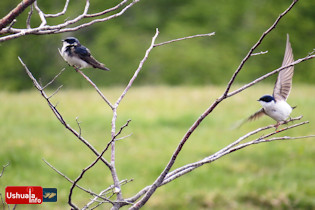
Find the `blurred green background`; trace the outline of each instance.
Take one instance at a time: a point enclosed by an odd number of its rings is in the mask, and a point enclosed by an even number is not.
[[[198,117],[223,91],[228,80],[250,48],[261,35],[290,4],[291,0],[239,0],[206,1],[202,0],[141,0],[121,17],[71,33],[40,36],[26,36],[6,42],[0,43],[0,106],[0,138],[1,142],[0,165],[10,163],[0,181],[0,192],[4,198],[4,187],[10,185],[39,185],[45,187],[56,187],[58,191],[58,203],[18,206],[18,209],[69,209],[67,202],[70,184],[47,166],[41,159],[45,159],[72,179],[76,178],[83,168],[95,160],[95,156],[60,124],[38,92],[32,88],[32,83],[16,57],[21,57],[35,76],[44,83],[51,80],[63,67],[67,68],[51,87],[50,94],[59,85],[65,85],[52,99],[70,125],[77,129],[76,116],[81,122],[82,134],[99,152],[109,142],[112,112],[85,80],[64,62],[58,52],[62,39],[68,36],[75,36],[92,51],[93,56],[110,68],[111,72],[89,69],[83,70],[101,89],[105,96],[113,103],[120,95],[145,53],[157,28],[161,31],[157,43],[181,37],[204,33],[216,32],[215,36],[182,41],[153,49],[139,76],[119,107],[117,122],[117,129],[129,119],[133,120],[122,134],[131,136],[117,143],[116,157],[119,179],[135,179],[122,188],[125,197],[131,196],[154,181],[162,170],[184,134]],[[292,141],[282,141],[256,145],[225,157],[212,164],[204,166],[189,174],[159,189],[143,209],[315,209],[315,169],[314,165],[315,155],[314,139]],[[178,167],[201,159],[212,154],[241,136],[259,127],[275,123],[272,119],[266,117],[235,130],[230,129],[238,120],[244,119],[261,107],[255,100],[263,94],[271,93],[276,75],[266,80],[222,103],[198,128],[186,144],[174,167]],[[253,57],[247,62],[239,76],[233,89],[279,67],[282,62],[285,45],[286,33],[290,34],[295,59],[304,57],[315,48],[314,35],[315,27],[315,1],[300,1],[264,41],[256,52],[269,50],[268,54]],[[296,107],[291,116],[305,115],[303,119],[311,123],[279,135],[297,136],[314,134],[315,115],[312,111],[315,105],[314,59],[295,66],[294,87],[288,100],[291,105]],[[99,162],[78,184],[98,193],[112,184],[110,172]],[[72,1],[66,15],[48,23],[53,24],[81,13],[85,1]],[[39,6],[47,13],[59,12],[63,7],[65,1],[38,1]],[[92,0],[90,13],[116,5],[119,1]],[[75,190],[73,200],[81,208],[92,197],[79,190]],[[1,17],[17,5],[19,1],[0,1]],[[18,19],[14,27],[25,27],[26,10]],[[32,21],[34,27],[41,23],[35,14]]]
[[[223,209],[315,209],[315,149],[314,138],[300,140],[271,142],[252,146],[226,156],[212,163],[204,166],[158,189],[144,208],[160,210]],[[0,192],[4,198],[4,186],[27,185],[58,188],[58,202],[38,205],[23,205],[16,208],[24,210],[43,209],[55,210],[69,209],[67,202],[71,184],[47,166],[42,160],[43,158],[70,178],[75,179],[85,167],[95,160],[95,155],[58,122],[38,91],[33,90],[11,93],[0,91],[0,98],[5,100],[0,103],[0,115],[4,120],[0,120],[0,137],[1,141],[0,158],[0,165],[10,163],[0,181]],[[128,119],[132,120],[121,136],[132,135],[116,143],[116,162],[117,172],[120,179],[134,179],[134,181],[122,187],[123,197],[127,198],[134,195],[143,188],[154,181],[164,168],[184,134],[203,111],[224,91],[224,87],[212,86],[197,87],[142,86],[132,88],[121,104],[118,111],[117,128],[125,124]],[[229,99],[218,106],[204,121],[193,134],[182,150],[172,170],[176,168],[211,155],[250,131],[274,123],[271,118],[265,117],[244,125],[239,129],[230,130],[236,122],[249,116],[260,108],[257,97],[272,89],[272,85],[260,84]],[[102,100],[93,88],[82,90],[63,90],[53,97],[52,101],[58,104],[58,108],[69,125],[77,130],[76,116],[81,123],[82,135],[99,151],[103,150],[110,138],[112,111]],[[276,136],[297,136],[314,134],[315,116],[313,112],[315,105],[314,86],[306,85],[295,85],[288,102],[298,107],[292,112],[292,117],[304,115],[303,121],[308,119],[311,123],[279,134]],[[111,174],[100,161],[96,166],[89,170],[78,184],[97,193],[102,191],[112,184]],[[92,196],[76,188],[73,195],[73,202],[80,207],[89,202]],[[110,101],[114,101],[123,92],[123,87],[101,88]],[[257,138],[275,129],[269,129],[249,139]],[[110,205],[104,205],[99,209],[110,209]],[[110,153],[106,151],[105,158],[110,160]]]
[[[172,44],[154,49],[135,84],[199,85],[210,84],[225,84],[244,56],[261,35],[288,6],[291,0],[280,0],[276,2],[269,0],[243,0],[239,1],[229,0],[215,1],[193,0],[157,0],[153,1],[142,0],[129,10],[122,16],[104,23],[99,23],[87,28],[72,33],[38,36],[26,36],[0,44],[0,83],[2,89],[11,90],[29,89],[32,85],[17,59],[19,55],[38,79],[40,77],[44,84],[64,67],[68,68],[54,85],[64,84],[65,88],[70,87],[83,87],[87,85],[63,60],[59,54],[57,48],[61,48],[61,39],[70,36],[75,36],[86,46],[91,50],[94,57],[108,66],[112,70],[106,73],[96,70],[86,70],[87,74],[100,86],[123,85],[127,83],[139,63],[155,32],[155,28],[159,28],[160,32],[157,42],[163,41],[196,34],[216,32],[216,36],[205,38],[200,38]],[[236,82],[245,83],[280,66],[282,61],[285,45],[286,33],[289,33],[295,57],[300,58],[305,56],[315,48],[314,33],[315,11],[315,1],[300,1],[265,40],[256,52],[269,50],[268,54],[255,57],[248,62]],[[297,67],[302,71],[295,74],[294,82],[311,83],[315,80],[314,62],[306,62]],[[82,12],[85,1],[70,1],[69,10],[66,15],[54,20],[49,19],[48,25],[59,23],[68,18],[73,18]],[[64,0],[55,1],[38,1],[39,5],[45,13],[53,13],[62,11]],[[90,8],[91,13],[113,6],[120,1],[110,1],[92,0]],[[19,2],[18,0],[0,2],[0,16],[3,16]],[[18,17],[15,27],[25,27],[25,20],[28,10]],[[35,14],[32,19],[33,27],[39,24],[39,18]]]

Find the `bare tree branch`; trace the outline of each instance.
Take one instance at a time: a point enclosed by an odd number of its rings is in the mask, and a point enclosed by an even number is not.
[[[88,17],[88,18],[101,16],[108,13],[118,9],[118,8],[122,6],[128,2],[128,0],[124,0],[115,6],[109,9],[107,9],[98,13],[90,14],[88,14],[84,17]]]
[[[246,134],[235,141],[229,145],[223,148],[219,151],[210,156],[206,157],[199,161],[182,166],[167,174],[167,175],[161,184],[161,186],[166,184],[204,165],[205,164],[210,163],[228,154],[239,150],[251,145],[279,140],[291,140],[315,137],[315,135],[304,136],[296,137],[290,137],[286,136],[282,137],[277,137],[268,139],[268,137],[272,136],[279,133],[308,123],[308,121],[303,122],[299,123],[289,126],[278,131],[274,131],[266,135],[260,137],[254,140],[238,145],[241,142],[259,132],[274,128],[274,125],[264,126],[266,127],[259,128]],[[129,198],[125,200],[133,203],[146,193],[147,193],[152,186],[152,185],[144,188],[134,196]],[[290,119],[288,122],[291,122],[302,119],[302,116]]]
[[[104,201],[98,200],[98,198],[96,195],[92,200],[83,207],[82,210],[88,209],[92,209],[96,208],[100,205],[104,203]],[[104,196],[104,194],[108,199],[110,198],[115,194],[114,189],[114,185],[111,185],[111,186],[104,190],[100,192],[98,196]],[[122,186],[132,181],[133,181],[133,179],[129,180],[126,179],[119,182],[121,183],[118,183]],[[95,207],[91,208],[89,208],[91,205],[95,203],[95,202],[99,202],[98,203]],[[105,194],[110,194],[112,195],[108,196]],[[131,204],[130,202],[129,204]]]
[[[95,89],[104,101],[109,105],[111,109],[114,109],[114,107],[110,102],[103,94],[99,89],[88,76],[86,76],[83,72],[78,69],[75,70],[82,75]]]
[[[296,60],[290,64],[287,65],[279,68],[268,73],[260,77],[249,83],[234,91],[230,92],[226,95],[227,98],[232,96],[250,87],[267,78],[291,66],[293,66],[305,61],[315,58],[315,55],[310,55],[303,58]]]
[[[5,27],[8,25],[18,16],[29,6],[36,0],[21,0],[23,1],[19,4],[4,17],[0,20],[0,31]]]
[[[160,46],[174,42],[185,40],[194,38],[198,37],[202,37],[209,36],[209,37],[215,35],[215,32],[211,32],[213,33],[201,34],[199,34],[191,36],[180,38],[164,42],[156,44],[153,46],[156,47]]]
[[[30,78],[33,82],[34,86],[39,90],[41,94],[47,102],[50,108],[53,112],[57,118],[65,127],[67,129],[73,134],[83,143],[98,157],[99,157],[99,154],[94,147],[75,130],[68,125],[62,116],[59,112],[57,108],[50,102],[49,98],[41,86],[29,70],[20,57],[18,57],[26,72]],[[111,169],[111,167],[110,163],[102,157],[101,159],[104,164],[110,169]]]
[[[72,203],[72,196],[73,190],[79,180],[83,178],[84,174],[96,164],[102,157],[112,143],[113,142],[114,142],[116,137],[120,134],[125,127],[127,127],[130,121],[129,119],[126,124],[121,127],[118,133],[113,136],[111,140],[107,145],[100,155],[97,158],[97,159],[84,169],[82,171],[75,181],[74,180],[73,184],[70,189],[69,197],[68,202],[70,206],[76,209],[78,208]],[[113,167],[111,167],[111,170],[113,170]],[[115,205],[114,203],[111,204]]]
[[[268,53],[268,49],[267,51],[262,51],[258,53],[252,53],[251,56],[255,56],[259,55],[266,54]]]
[[[64,67],[52,80],[45,85],[42,89],[44,89],[54,82],[57,78],[57,76],[58,78],[65,69]]]
[[[242,69],[244,65],[250,56],[253,52],[261,43],[265,36],[269,34],[276,26],[282,18],[284,16],[291,10],[298,0],[294,0],[290,6],[282,13],[280,15],[272,25],[272,26],[265,31],[258,41],[250,50],[234,73],[225,90],[222,96],[221,96],[216,100],[213,103],[193,124],[186,133],[180,142],[167,165],[158,178],[154,182],[144,196],[136,203],[129,209],[133,210],[141,208],[148,200],[153,194],[156,190],[163,182],[163,181],[173,165],[184,145],[187,141],[191,135],[199,125],[222,101],[227,98],[227,95],[238,74]]]
[[[59,92],[59,91],[63,86],[64,85],[60,85],[48,98],[49,99]]]
[[[97,13],[87,14],[90,6],[90,1],[86,0],[85,8],[82,13],[73,19],[51,26],[47,25],[47,18],[53,18],[61,16],[65,14],[68,8],[69,0],[66,0],[63,10],[61,12],[54,14],[45,14],[40,8],[37,4],[37,2],[34,4],[36,12],[37,12],[41,20],[41,24],[37,27],[31,28],[30,24],[32,12],[30,12],[27,18],[26,23],[26,28],[21,28],[21,29],[9,27],[3,28],[13,21],[16,16],[21,13],[16,14],[13,19],[8,22],[10,23],[3,24],[3,26],[0,30],[0,34],[10,34],[4,36],[0,38],[0,43],[8,40],[17,38],[25,35],[34,34],[38,35],[51,34],[61,33],[75,31],[92,25],[96,23],[108,21],[109,20],[120,16],[126,12],[127,10],[140,1],[141,0],[133,0],[130,4],[125,5],[129,0],[123,0],[115,6]],[[100,17],[110,12],[115,11],[122,8],[120,11],[112,15],[105,17]],[[96,18],[84,23],[82,20],[88,18]],[[80,24],[76,26],[72,27],[70,26],[76,24]],[[36,0],[27,1],[32,3]],[[8,18],[4,19],[7,20]]]
[[[61,12],[54,14],[44,14],[45,18],[53,18],[58,17],[64,15],[67,10],[69,3],[70,0],[66,0],[63,10]]]
[[[9,161],[8,163],[2,166],[2,169],[0,175],[0,179],[2,177],[6,167],[9,166]],[[2,195],[0,192],[0,197],[3,209],[5,209],[5,202],[3,200]]]
[[[138,67],[133,76],[130,80],[128,84],[125,89],[121,95],[117,100],[115,104],[115,107],[117,107],[128,91],[137,77],[143,66],[143,65],[148,58],[149,54],[155,45],[155,41],[159,33],[158,27],[157,29],[156,27],[156,32],[152,39],[150,47],[147,49],[144,57],[140,62]]]
[[[241,71],[244,65],[250,57],[254,50],[260,45],[263,40],[277,25],[282,18],[283,17],[289,12],[298,1],[299,0],[293,0],[292,4],[282,13],[279,16],[273,24],[263,33],[259,39],[249,51],[248,53],[241,62],[231,78],[228,84],[225,92],[223,96],[226,96],[228,93],[239,72]]]
[[[207,157],[200,161],[190,164],[188,164],[173,171],[169,173],[163,183],[164,184],[174,180],[174,178],[177,178],[203,165],[214,161],[225,155],[243,148],[251,145],[264,142],[268,142],[269,141],[264,141],[269,137],[279,133],[308,123],[308,121],[303,122],[299,123],[289,126],[278,131],[274,131],[266,135],[264,135],[258,138],[257,139],[241,145],[237,146],[238,144],[251,136],[265,130],[270,129],[274,127],[274,125],[270,125],[265,127],[259,128],[253,131],[248,133],[222,149],[214,154]],[[298,118],[293,118],[289,121],[288,122],[296,121],[301,119],[301,117],[296,117]],[[300,137],[288,137],[291,139],[296,138],[302,138]]]
[[[129,182],[124,180],[120,181],[115,166],[116,162],[115,143],[122,131],[129,123],[129,121],[124,125],[120,127],[120,129],[116,134],[117,109],[120,104],[128,92],[141,71],[153,48],[175,42],[198,37],[212,36],[216,33],[201,34],[180,38],[156,44],[155,42],[159,33],[157,28],[149,47],[146,51],[144,56],[134,74],[125,88],[114,104],[110,103],[94,83],[81,71],[76,69],[95,89],[112,110],[113,114],[111,122],[111,139],[101,153],[98,153],[89,142],[82,137],[80,123],[76,117],[76,121],[79,128],[79,132],[71,128],[66,122],[55,106],[50,101],[50,97],[43,90],[54,81],[60,74],[60,73],[50,82],[46,86],[42,87],[33,76],[21,59],[19,59],[35,86],[40,92],[59,121],[94,153],[97,157],[91,164],[84,168],[77,178],[73,181],[68,178],[60,172],[56,171],[72,183],[68,198],[68,202],[71,207],[77,209],[79,208],[72,202],[73,191],[75,187],[80,187],[77,184],[88,170],[95,166],[98,161],[101,159],[110,171],[114,184],[97,194],[92,192],[94,198],[82,208],[86,209],[95,204],[94,208],[104,203],[109,203],[113,205],[112,209],[118,209],[123,206],[128,205],[132,205],[130,209],[139,209],[148,201],[155,192],[157,188],[170,182],[192,171],[205,164],[210,163],[226,155],[244,148],[251,145],[279,140],[289,140],[314,137],[315,135],[295,137],[271,137],[276,134],[309,123],[306,121],[289,126],[278,131],[274,131],[253,140],[240,144],[242,142],[260,132],[265,131],[274,127],[274,125],[265,126],[250,132],[239,138],[219,151],[196,162],[185,165],[174,170],[170,171],[183,147],[191,135],[207,116],[224,100],[246,89],[268,77],[286,68],[315,57],[315,55],[311,55],[297,60],[286,66],[277,69],[256,79],[240,88],[230,93],[233,83],[245,64],[251,56],[264,54],[268,52],[253,53],[262,42],[265,37],[274,29],[282,18],[291,10],[298,0],[293,0],[292,4],[282,13],[278,17],[275,21],[261,36],[249,51],[231,77],[226,88],[220,97],[213,102],[198,118],[184,135],[175,149],[168,163],[153,184],[144,188],[131,198],[124,199],[122,194],[121,185]],[[127,5],[128,0],[123,0],[115,6],[97,13],[89,14],[90,1],[86,0],[85,7],[81,14],[71,20],[52,26],[47,25],[47,18],[54,18],[65,14],[69,4],[69,0],[66,0],[63,10],[55,14],[45,14],[35,1],[34,7],[41,20],[40,26],[32,29],[30,23],[32,12],[29,13],[26,23],[27,29],[16,29],[11,26],[0,30],[0,34],[4,34],[8,33],[11,34],[0,38],[0,42],[29,34],[42,34],[59,33],[75,31],[93,24],[106,21],[121,15],[140,0],[134,0]],[[104,153],[111,147],[111,158],[110,163],[103,157]],[[118,10],[121,7],[121,11],[106,17],[100,17],[110,12]],[[96,18],[85,23],[79,22],[86,18]],[[290,121],[301,120],[302,116],[288,120]],[[112,195],[118,196],[115,201],[111,200]],[[110,190],[111,196],[106,195]],[[57,89],[53,96],[60,89]],[[73,24],[79,25],[72,27]]]
[[[0,174],[0,176],[1,178],[3,174],[6,167],[9,166],[9,163],[6,164],[2,166],[2,170]]]
[[[76,117],[76,121],[79,129],[79,136],[81,136],[81,125],[80,127],[81,122],[79,122],[78,117]]]
[[[29,10],[28,16],[26,20],[26,28],[29,29],[31,28],[31,24],[30,26],[31,21],[31,17],[33,13],[33,5],[30,6],[30,12]]]
[[[82,187],[77,184],[76,183],[76,187],[86,192],[91,195],[101,199],[105,201],[111,202],[111,201],[104,197],[95,193],[90,190],[88,190]],[[64,174],[57,169],[47,161],[44,159],[42,159],[46,164],[61,176],[65,178],[68,181],[73,184],[75,182],[72,180]]]
[[[156,29],[156,32],[152,39],[150,47],[147,49],[144,58],[141,60],[139,65],[133,76],[130,80],[128,84],[125,89],[121,95],[117,100],[114,106],[113,113],[112,121],[111,126],[112,124],[112,129],[111,134],[112,132],[112,139],[114,137],[116,128],[117,110],[118,107],[120,103],[132,85],[141,70],[144,63],[147,59],[149,54],[153,48],[156,39],[159,33],[158,29]],[[117,174],[115,166],[115,142],[114,140],[111,144],[111,166],[114,168],[111,170],[114,183],[114,185],[117,189],[117,198],[118,202],[123,200],[119,184],[118,185],[119,181]],[[116,207],[114,206],[114,208],[118,208]]]
[[[38,6],[37,4],[37,0],[34,2],[35,11],[36,10],[42,22],[39,27],[42,27],[46,25],[47,23],[46,19],[44,14]]]

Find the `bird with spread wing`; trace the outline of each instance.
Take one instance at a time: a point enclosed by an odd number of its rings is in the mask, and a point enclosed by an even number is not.
[[[280,122],[285,122],[289,118],[292,111],[295,107],[291,107],[286,101],[290,93],[292,86],[292,79],[294,71],[294,66],[290,66],[279,72],[278,75],[273,92],[273,95],[265,95],[257,100],[261,103],[262,107],[261,109],[249,117],[246,121],[251,121],[257,119],[262,116],[266,115],[278,122],[275,126],[277,131],[278,125],[279,127]],[[282,67],[286,66],[293,62],[294,62],[293,54],[291,46],[289,39],[289,35],[287,35],[286,47],[284,57],[282,64]]]

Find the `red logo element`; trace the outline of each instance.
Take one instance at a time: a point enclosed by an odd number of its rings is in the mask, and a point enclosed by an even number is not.
[[[42,187],[38,186],[7,186],[5,189],[5,200],[7,204],[41,204],[43,199],[43,191]]]

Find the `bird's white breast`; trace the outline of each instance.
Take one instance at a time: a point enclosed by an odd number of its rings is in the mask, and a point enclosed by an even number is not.
[[[290,115],[292,111],[292,108],[286,101],[282,100],[281,101],[273,102],[275,101],[267,102],[260,101],[264,109],[266,114],[278,122],[283,121],[285,121]]]
[[[62,48],[61,51],[62,56],[67,63],[72,66],[74,66],[80,69],[85,68],[90,68],[91,66],[91,65],[87,63],[83,60],[78,57],[78,56],[74,54],[70,56],[66,50],[66,47],[69,46],[65,43],[64,43]]]

